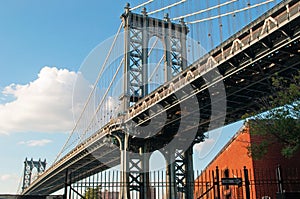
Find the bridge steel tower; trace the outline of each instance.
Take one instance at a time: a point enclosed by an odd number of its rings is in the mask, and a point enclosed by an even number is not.
[[[189,30],[185,23],[181,19],[179,24],[170,21],[168,15],[165,15],[164,20],[148,17],[145,7],[141,14],[132,13],[128,3],[125,8],[125,12],[121,16],[124,29],[125,52],[124,57],[124,72],[123,95],[119,98],[122,101],[123,111],[125,111],[136,102],[140,99],[149,94],[148,81],[148,64],[149,42],[152,37],[158,37],[161,41],[164,47],[164,82],[171,80],[177,74],[187,67],[187,63],[186,36]],[[123,184],[120,193],[120,198],[125,199],[129,199],[132,191],[137,192],[140,199],[150,198],[149,175],[149,162],[151,151],[150,143],[146,139],[138,141],[143,143],[138,146],[134,146],[131,141],[133,139],[131,135],[133,128],[125,128],[125,133],[114,133],[113,137],[118,140],[121,152],[121,163],[122,173],[121,180]],[[166,161],[167,198],[172,199],[177,198],[180,194],[182,198],[193,198],[193,180],[192,145],[187,150],[183,150],[178,146],[166,151],[161,151],[164,156]]]
[[[29,160],[26,158],[24,162],[24,167],[23,184],[22,188],[23,190],[26,189],[31,184],[32,176],[32,172],[34,168],[36,168],[39,175],[45,171],[46,167],[46,160],[42,161],[40,159],[37,161],[32,160],[34,159]]]

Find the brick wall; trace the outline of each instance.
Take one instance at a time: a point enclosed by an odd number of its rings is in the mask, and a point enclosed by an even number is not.
[[[227,177],[242,177],[244,180],[243,169],[245,165],[249,172],[249,176],[251,183],[251,198],[261,198],[264,196],[271,196],[271,198],[276,198],[276,193],[278,189],[276,171],[277,166],[281,164],[283,179],[289,179],[294,178],[299,181],[300,177],[298,170],[300,170],[300,152],[290,159],[284,158],[281,154],[279,144],[275,144],[270,147],[267,154],[260,160],[253,160],[251,156],[249,155],[247,147],[249,147],[251,143],[259,142],[262,138],[258,136],[250,136],[249,130],[252,130],[247,123],[227,144],[218,154],[206,168],[204,172],[199,176],[195,182],[195,198],[197,198],[209,188],[208,186],[204,187],[203,185],[212,183],[212,177],[216,177],[216,167],[220,168],[219,169],[220,178]],[[221,186],[221,199],[230,198],[245,198],[244,191],[235,186]],[[293,185],[284,186],[285,191],[295,190],[300,190],[300,187],[295,188],[298,184],[293,187]],[[215,191],[213,188],[208,197],[203,197],[208,199],[212,198]]]

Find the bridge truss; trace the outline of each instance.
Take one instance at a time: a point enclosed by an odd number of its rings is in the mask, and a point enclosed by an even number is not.
[[[130,198],[130,192],[137,192],[140,198],[147,198],[149,178],[148,173],[149,156],[153,151],[160,150],[167,162],[168,198],[176,198],[177,193],[182,193],[185,198],[193,198],[192,153],[192,144],[203,141],[205,132],[211,128],[216,128],[222,126],[222,117],[226,124],[239,120],[244,114],[258,109],[259,99],[271,96],[274,92],[270,80],[276,74],[281,77],[289,78],[299,70],[300,24],[300,6],[299,1],[292,0],[282,2],[263,16],[253,22],[206,55],[187,67],[184,59],[185,49],[177,46],[184,46],[184,38],[188,31],[184,23],[180,24],[171,23],[168,19],[160,20],[148,17],[146,11],[142,14],[135,14],[130,12],[129,7],[122,16],[126,39],[124,65],[126,75],[122,100],[122,106],[125,114],[110,120],[108,124],[101,128],[48,169],[43,175],[24,190],[23,194],[47,194],[64,187],[66,170],[71,173],[76,173],[75,179],[79,180],[85,178],[87,172],[96,173],[120,164],[123,172],[120,177],[125,186],[120,191],[120,196],[124,198]],[[160,26],[160,31],[168,30],[169,35],[165,41],[166,50],[164,59],[166,67],[165,73],[166,83],[149,94],[144,80],[147,75],[143,66],[147,64],[146,56],[148,51],[146,45],[149,35],[141,27],[148,27],[153,24],[153,33],[157,34],[156,28]],[[155,128],[152,136],[142,136],[150,132],[135,129],[145,126],[149,122],[162,115],[167,115],[167,121],[154,123],[160,128]],[[227,102],[225,112],[221,111],[212,113],[211,107],[222,103],[222,99]],[[226,96],[213,88],[218,88],[223,85],[226,92]],[[169,37],[175,29],[179,30],[180,37]],[[197,107],[187,106],[190,102],[189,100],[197,100]],[[164,147],[169,143],[176,139],[176,147]],[[190,121],[179,131],[181,121]],[[211,97],[212,95],[219,100],[212,102]],[[76,182],[71,179],[65,183],[70,184]],[[183,118],[196,118],[197,121]],[[190,146],[185,145],[191,141]]]

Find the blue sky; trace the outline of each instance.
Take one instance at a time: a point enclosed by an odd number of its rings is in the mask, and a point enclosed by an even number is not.
[[[19,181],[23,171],[23,162],[26,157],[36,159],[45,158],[51,163],[67,138],[67,134],[73,126],[72,105],[72,87],[79,69],[86,56],[101,42],[115,34],[120,24],[120,19],[126,0],[105,1],[53,0],[49,1],[33,0],[0,0],[0,133],[0,193],[13,193],[17,191]],[[210,133],[207,145],[198,146],[195,155],[195,169],[202,169],[224,143],[239,129],[242,123],[241,122],[224,129],[221,135]],[[144,1],[135,0],[130,3],[134,6]],[[153,9],[162,2],[157,0],[159,2],[149,7]],[[175,16],[180,13],[180,9],[172,11]],[[191,32],[195,34],[196,30],[192,28]],[[208,148],[209,145],[219,147]],[[190,5],[184,8],[189,9]]]
[[[0,5],[0,16],[1,30],[0,28],[1,58],[0,63],[2,76],[0,82],[1,86],[13,83],[27,83],[35,79],[41,68],[46,65],[66,68],[72,70],[76,71],[87,54],[98,44],[104,39],[114,34],[116,31],[120,22],[119,16],[123,11],[125,1],[118,1],[118,3],[111,3],[108,1],[91,1],[87,2],[66,0],[67,1],[41,1],[37,0],[19,1],[15,0],[9,1],[3,0]]]
[[[67,69],[65,78],[69,78],[69,71],[78,71],[83,60],[93,48],[106,38],[116,33],[120,23],[120,15],[123,11],[125,1],[116,1],[112,3],[109,1],[80,1],[68,0],[64,1],[56,0],[47,1],[33,0],[2,0],[0,3],[0,87],[1,91],[0,98],[0,114],[4,114],[3,111],[7,111],[10,113],[5,114],[5,118],[12,118],[1,122],[0,131],[6,130],[0,134],[0,193],[12,193],[16,192],[19,180],[23,171],[23,163],[25,157],[37,159],[40,158],[46,158],[49,162],[53,160],[65,141],[67,137],[68,128],[55,129],[44,124],[46,133],[42,127],[33,127],[34,120],[27,119],[21,116],[28,109],[31,113],[35,108],[27,108],[35,102],[33,98],[28,99],[28,95],[35,94],[34,88],[30,89],[30,85],[46,84],[45,81],[37,82],[40,72],[45,66],[49,66],[49,71],[45,70],[44,79],[47,78],[47,72],[53,72],[54,77],[58,77],[59,69]],[[12,84],[26,86],[22,89],[29,94],[17,94],[17,89],[12,93],[2,94],[3,90]],[[12,106],[20,107],[7,109],[8,103],[16,101],[16,95],[20,98],[27,98]],[[20,128],[12,128],[4,127],[4,121],[7,126],[9,122]],[[37,93],[43,98],[47,98],[46,91]],[[17,117],[24,122],[11,121]],[[49,117],[45,119],[45,123],[50,122]],[[53,70],[52,67],[56,67],[57,71]],[[40,105],[45,106],[45,102]],[[37,119],[37,123],[42,121]],[[40,89],[44,89],[42,85]]]

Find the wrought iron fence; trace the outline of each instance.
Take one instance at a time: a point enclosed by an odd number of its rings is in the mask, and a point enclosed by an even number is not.
[[[0,194],[0,199],[63,199],[63,195],[21,195],[5,194]]]
[[[195,179],[193,184],[185,184],[185,186],[193,186],[194,192],[194,199],[295,199],[300,199],[300,168],[289,169],[273,168],[265,168],[250,170],[245,167],[240,169],[221,169],[217,168],[213,170],[197,171],[194,172]],[[69,182],[73,182],[68,186],[68,199],[121,199],[123,188],[127,186],[120,181],[123,172],[113,170],[109,170],[95,174],[83,173],[79,174],[70,172],[69,177]],[[172,185],[166,179],[166,171],[154,171],[147,174],[149,182],[147,188],[144,189],[138,184],[131,185],[126,198],[137,199],[146,198],[141,195],[142,190],[146,190],[147,194],[146,199],[169,199],[169,190]],[[176,187],[177,199],[187,199],[183,191],[185,187]],[[81,180],[77,179],[82,175],[89,176]]]

